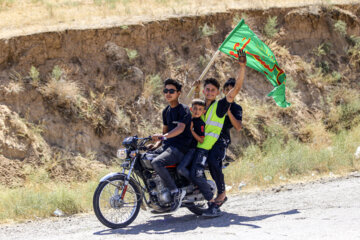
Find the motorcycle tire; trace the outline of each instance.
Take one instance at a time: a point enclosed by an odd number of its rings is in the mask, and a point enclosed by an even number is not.
[[[103,191],[109,184],[115,186],[114,182],[124,183],[125,179],[125,175],[117,175],[99,184],[94,193],[93,200],[93,208],[96,216],[101,223],[108,227],[113,229],[122,228],[127,226],[133,222],[136,218],[139,212],[141,204],[142,199],[140,190],[139,190],[137,185],[134,180],[130,179],[125,196],[126,198],[126,194],[136,194],[136,199],[134,202],[135,205],[132,210],[131,214],[128,218],[123,221],[119,222],[114,222],[107,218],[104,213],[101,209],[100,204],[100,198]],[[117,209],[110,205],[110,210]],[[122,189],[118,189],[119,195]],[[117,206],[118,210],[122,207]],[[102,201],[107,204],[107,201]],[[131,188],[133,192],[129,191]],[[113,195],[111,198],[115,197]],[[109,198],[109,203],[111,200]]]

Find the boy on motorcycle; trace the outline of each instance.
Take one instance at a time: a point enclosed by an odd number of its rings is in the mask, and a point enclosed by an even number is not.
[[[199,99],[194,99],[192,102],[192,107],[190,108],[192,115],[192,119],[190,128],[193,138],[191,143],[189,149],[184,158],[178,166],[177,168],[177,172],[184,177],[189,181],[191,181],[190,177],[190,173],[188,169],[189,165],[190,167],[194,156],[198,142],[201,143],[204,141],[205,133],[205,124],[201,117],[205,112],[205,103],[203,100]]]
[[[245,77],[246,63],[246,53],[242,50],[238,50],[238,57],[240,68],[235,85],[226,95],[225,97],[216,102],[216,98],[220,92],[219,90],[220,85],[216,79],[211,78],[205,80],[203,94],[205,95],[206,109],[207,111],[203,120],[206,122],[205,133],[205,138],[203,143],[198,143],[191,171],[191,177],[193,181],[199,188],[204,197],[209,203],[209,207],[203,214],[203,216],[212,217],[216,217],[220,215],[220,211],[219,206],[225,201],[216,201],[204,174],[205,166],[209,156],[210,156],[215,152],[219,152],[218,145],[215,144],[219,138],[225,121],[225,116],[234,100],[241,88]],[[223,179],[224,179],[221,168],[221,164],[211,164],[209,161],[209,169],[213,168],[212,175],[216,174],[213,178],[215,181],[217,186],[225,186]]]
[[[156,134],[152,136],[153,141],[157,141],[153,149],[158,148],[164,139],[163,145],[154,151],[159,154],[152,162],[153,168],[157,172],[164,183],[170,191],[173,201],[170,206],[170,210],[173,211],[177,210],[181,205],[182,200],[187,193],[181,189],[178,189],[174,180],[166,168],[166,166],[180,163],[188,149],[192,139],[190,128],[191,120],[191,115],[189,107],[183,104],[179,103],[179,98],[182,86],[178,81],[171,79],[167,79],[164,83],[164,87],[163,92],[165,96],[166,100],[169,104],[162,112],[163,122],[163,134]]]

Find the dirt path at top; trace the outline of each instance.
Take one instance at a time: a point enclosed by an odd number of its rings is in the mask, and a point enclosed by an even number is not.
[[[154,215],[141,210],[137,219],[127,228],[114,230],[108,229],[100,224],[93,214],[89,214],[58,219],[51,219],[20,224],[0,226],[0,239],[25,239],[29,240],[36,239],[119,239],[197,239],[307,239],[360,239],[360,174],[346,178],[280,187],[272,190],[249,194],[232,195],[223,208],[223,215],[215,219],[206,219],[193,215],[186,209],[181,209],[174,214]]]
[[[212,0],[203,4],[194,6],[185,4],[181,7],[166,4],[162,7],[145,4],[130,7],[138,9],[142,14],[131,13],[130,15],[121,12],[111,11],[105,7],[99,8],[95,6],[87,7],[79,7],[68,8],[62,7],[56,8],[51,4],[37,6],[40,4],[14,6],[6,11],[0,11],[0,19],[3,19],[0,23],[0,39],[6,39],[18,36],[28,35],[45,32],[53,32],[62,31],[70,29],[99,29],[129,25],[141,25],[147,22],[167,19],[177,17],[212,14],[213,13],[224,12],[230,9],[239,10],[247,10],[251,9],[262,10],[273,8],[285,8],[300,7],[312,5],[332,6],[332,4],[359,4],[360,0],[338,0],[334,1],[328,0],[286,0],[282,1],[270,0],[234,1],[220,1]]]

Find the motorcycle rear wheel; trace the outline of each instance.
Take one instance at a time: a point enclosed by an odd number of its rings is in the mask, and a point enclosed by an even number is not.
[[[113,177],[106,181],[100,183],[94,193],[93,200],[93,206],[95,214],[99,221],[106,226],[113,229],[122,228],[127,226],[133,222],[136,218],[139,212],[141,204],[141,193],[138,188],[135,182],[131,178],[128,184],[124,199],[121,199],[120,195],[124,187],[125,177],[124,175],[118,175]]]

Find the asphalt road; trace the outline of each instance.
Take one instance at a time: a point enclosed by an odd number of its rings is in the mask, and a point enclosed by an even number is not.
[[[192,239],[196,240],[235,239],[360,239],[360,173],[345,178],[328,180],[321,180],[313,183],[289,185],[275,188],[271,190],[248,194],[232,195],[223,207],[223,216],[213,219],[205,219],[191,213],[186,209],[181,209],[174,214],[154,215],[147,211],[141,210],[137,219],[127,228],[114,230],[103,227],[93,214],[86,214],[62,218],[55,218],[18,224],[0,225],[0,239],[33,240],[48,239],[82,239],[86,240],[115,239],[142,239],[146,240],[157,239]]]

